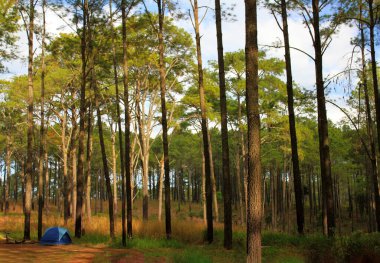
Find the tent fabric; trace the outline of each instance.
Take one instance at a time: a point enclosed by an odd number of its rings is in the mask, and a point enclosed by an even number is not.
[[[47,245],[56,245],[71,244],[72,242],[68,230],[64,228],[58,227],[51,227],[46,230],[40,241],[40,244]]]

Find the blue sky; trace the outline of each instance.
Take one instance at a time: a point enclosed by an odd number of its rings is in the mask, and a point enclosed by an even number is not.
[[[324,77],[333,75],[345,69],[348,64],[348,60],[351,55],[353,47],[350,44],[350,39],[357,34],[355,27],[342,26],[338,32],[333,36],[333,40],[329,48],[324,55]],[[223,37],[225,52],[229,52],[244,48],[245,42],[245,30],[244,19],[245,15],[244,6],[244,1],[240,0],[230,0],[221,2],[230,5],[235,4],[234,13],[236,17],[236,22],[223,22]],[[309,89],[314,89],[314,65],[312,60],[303,54],[297,51],[291,51],[294,80],[302,86]],[[258,31],[259,45],[269,45],[282,39],[282,34],[277,25],[273,17],[267,9],[259,6],[258,13]],[[217,56],[216,41],[216,35],[213,11],[209,11],[206,18],[201,25],[201,33],[202,55],[205,62],[209,60],[216,60]],[[313,48],[310,36],[299,15],[295,14],[291,14],[289,18],[289,28],[291,45],[307,52],[313,55]],[[18,42],[20,59],[6,63],[10,73],[1,76],[8,78],[15,75],[26,74],[27,70],[26,60],[27,52],[27,42],[25,32],[19,32],[20,37]],[[51,34],[56,34],[63,31],[69,32],[70,30],[61,19],[51,12],[48,12],[47,23],[47,31]],[[337,100],[339,104],[344,105],[342,101],[344,86],[336,86],[334,90],[329,94],[329,98]],[[331,106],[328,106],[328,117],[334,121],[339,121],[343,114]],[[193,29],[190,20],[185,20],[175,22],[193,35]],[[283,49],[272,49],[267,51],[269,55],[283,58]],[[199,0],[199,5],[214,7],[214,0]],[[185,10],[189,8],[188,0],[180,0],[180,6]],[[152,0],[147,0],[148,6],[154,10],[155,6]]]

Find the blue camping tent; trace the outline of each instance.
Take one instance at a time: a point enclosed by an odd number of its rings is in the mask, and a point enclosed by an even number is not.
[[[46,230],[40,241],[40,244],[47,245],[56,245],[71,244],[72,242],[71,238],[70,238],[68,230],[64,228],[58,227],[51,227]]]

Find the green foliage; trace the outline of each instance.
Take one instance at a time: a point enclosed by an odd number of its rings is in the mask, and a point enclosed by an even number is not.
[[[0,73],[6,70],[3,63],[6,60],[12,59],[16,57],[15,52],[15,43],[17,39],[16,33],[19,28],[18,19],[19,21],[19,14],[18,10],[17,5],[18,4],[16,0],[2,0],[0,3],[0,63]]]

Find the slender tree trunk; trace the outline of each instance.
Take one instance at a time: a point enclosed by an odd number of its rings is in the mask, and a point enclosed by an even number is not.
[[[143,220],[148,220],[148,211],[149,193],[148,187],[149,173],[149,168],[148,164],[149,160],[149,153],[145,153],[143,159],[142,165],[143,167],[143,175],[142,173],[143,179]]]
[[[86,173],[87,171],[86,178],[86,209],[87,219],[89,223],[91,220],[91,170],[92,168],[91,163],[93,148],[93,133],[92,114],[92,109],[91,105],[90,105],[88,113],[87,130],[87,145],[86,166]]]
[[[312,172],[313,170],[311,165],[309,170],[308,177],[308,186],[309,194],[308,192],[309,204],[309,222],[311,226],[312,224],[312,223],[314,208],[313,196],[312,181]]]
[[[209,147],[210,165],[211,178],[212,190],[212,199],[214,211],[214,216],[215,222],[219,222],[219,211],[218,207],[217,190],[217,184],[215,176],[214,161],[210,133],[208,132]]]
[[[0,176],[0,188],[1,192],[0,199],[0,211],[3,212],[4,212],[5,208],[5,185],[3,183],[1,175]],[[0,172],[2,168],[0,165]]]
[[[207,217],[206,200],[206,187],[205,170],[205,160],[203,152],[203,149],[202,151],[202,191],[201,196],[202,198],[203,214],[204,223],[207,227]]]
[[[132,202],[131,177],[131,159],[130,132],[130,114],[129,112],[128,75],[127,46],[126,11],[126,0],[122,0],[121,6],[122,12],[122,24],[123,58],[123,76],[124,96],[125,118],[125,166],[126,188],[127,210],[127,234],[129,238],[132,238]],[[123,239],[123,244],[125,243]]]
[[[67,226],[67,223],[69,215],[69,189],[68,170],[67,149],[66,137],[67,115],[67,110],[65,109],[63,114],[61,126],[62,131],[61,132],[61,143],[62,153],[63,183],[63,187],[62,191],[64,202],[63,208],[64,212],[64,225]]]
[[[42,71],[41,72],[41,108],[40,113],[41,117],[40,132],[40,137],[39,160],[39,166],[38,189],[38,240],[40,240],[42,236],[42,212],[44,204],[43,195],[43,183],[44,171],[46,164],[44,166],[44,160],[46,144],[45,127],[45,123],[44,117],[45,119],[44,113],[45,114],[44,108],[45,98],[45,67],[46,69],[45,62],[45,27],[46,23],[45,20],[45,16],[46,0],[42,0],[42,13],[43,17],[42,36],[41,67]]]
[[[158,35],[159,45],[159,67],[160,81],[161,103],[161,108],[162,118],[161,120],[163,132],[162,134],[163,140],[164,161],[165,179],[165,215],[166,235],[167,239],[170,239],[172,234],[171,225],[171,218],[170,195],[170,170],[168,140],[168,131],[166,103],[166,74],[164,52],[164,39],[163,32],[164,28],[165,8],[165,0],[157,0],[158,11],[159,27]]]
[[[116,131],[112,133],[111,143],[112,141],[112,159],[113,183],[113,200],[114,216],[117,217],[117,166],[116,147]],[[112,130],[112,127],[111,128]]]
[[[206,104],[203,79],[203,69],[201,51],[200,35],[199,28],[198,5],[198,1],[194,0],[193,4],[194,22],[195,26],[196,44],[197,51],[198,71],[198,80],[200,101],[201,115],[201,123],[203,140],[203,144],[205,164],[205,170],[206,192],[206,204],[207,226],[207,241],[212,244],[213,241],[213,229],[212,206],[212,183],[210,161],[211,161],[210,154],[210,145],[209,140],[207,119]]]
[[[335,218],[333,194],[333,185],[331,171],[331,166],[329,142],[328,131],[328,124],[327,119],[325,97],[324,90],[323,71],[322,50],[320,32],[320,19],[319,0],[312,0],[313,14],[314,43],[315,57],[316,84],[317,92],[318,120],[319,145],[321,173],[322,182],[323,200],[324,234],[330,237],[334,236],[335,226]]]
[[[99,138],[101,149],[102,156],[103,170],[106,182],[106,187],[108,200],[109,216],[110,232],[110,236],[113,240],[115,238],[114,223],[114,218],[113,195],[111,185],[107,158],[104,140],[103,131],[100,108],[99,99],[99,92],[95,78],[95,70],[96,69],[92,68],[92,84],[95,96],[95,106],[97,113],[97,123],[99,134]],[[94,63],[94,61],[91,62]],[[94,67],[94,65],[91,66]]]
[[[44,154],[45,166],[43,170],[44,171],[45,185],[44,205],[43,207],[44,207],[46,215],[48,215],[49,211],[50,193],[50,176],[49,163],[49,159],[48,152],[45,150]]]
[[[126,201],[126,192],[125,185],[126,183],[124,163],[125,161],[124,157],[123,138],[122,134],[121,123],[120,102],[118,77],[117,68],[116,50],[115,39],[115,33],[113,23],[112,0],[109,1],[110,13],[110,23],[111,27],[112,47],[113,69],[116,94],[117,104],[116,102],[117,118],[118,127],[119,139],[120,163],[122,184],[121,189],[122,195],[122,242],[123,246],[126,246],[126,226],[125,221],[126,217],[125,213],[126,207],[125,199]],[[125,9],[125,2],[124,7]]]
[[[160,162],[160,173],[159,177],[158,198],[158,220],[161,221],[162,215],[162,199],[163,197],[162,192],[163,186],[164,172],[165,174],[164,165],[164,160],[163,158]]]
[[[222,151],[223,177],[223,184],[224,216],[224,246],[227,250],[232,248],[232,219],[231,196],[231,181],[230,176],[229,157],[229,153],[227,119],[227,112],[226,89],[225,81],[224,62],[223,45],[222,32],[221,11],[220,0],[215,0],[216,23],[218,54],[219,77],[220,95],[221,121]]]
[[[15,211],[15,208],[17,204],[18,200],[18,180],[19,182],[18,178],[19,166],[17,165],[16,172],[14,175],[14,196],[13,211]],[[17,164],[17,161],[16,163]]]
[[[375,50],[375,26],[376,24],[374,15],[373,4],[373,0],[368,0],[370,20],[370,27],[369,25],[370,33],[370,42],[371,58],[372,74],[374,93],[375,101],[376,115],[377,133],[377,137],[380,138],[380,101],[378,88],[377,66]],[[377,231],[380,232],[380,202],[379,187],[378,183],[377,172],[372,174],[372,180],[374,193],[376,216]],[[378,139],[378,147],[380,151],[380,139]],[[373,161],[376,162],[376,160]]]
[[[244,138],[244,134],[242,120],[242,108],[239,93],[237,97],[238,101],[238,109],[239,129],[239,137],[240,135],[239,143],[241,148],[241,152],[243,163],[243,186],[244,196],[245,212],[247,212],[247,180],[248,170],[247,172],[248,163]],[[244,220],[243,217],[242,220]]]
[[[5,201],[4,214],[7,214],[9,210],[10,189],[11,185],[11,157],[12,153],[11,146],[11,136],[8,134],[7,133],[6,140],[6,156],[5,160],[6,164],[6,180],[4,180],[4,191]]]
[[[29,26],[27,31],[28,35],[28,50],[29,54],[28,61],[28,109],[27,120],[28,124],[27,135],[27,159],[26,163],[25,184],[25,199],[24,222],[24,240],[30,240],[30,223],[31,217],[32,195],[32,186],[33,164],[33,125],[34,127],[33,114],[34,101],[33,92],[34,89],[33,84],[33,57],[34,49],[33,51],[34,29],[34,0],[29,0]]]
[[[4,212],[5,208],[5,185],[3,183],[1,173],[0,176],[0,192],[1,190],[0,199],[0,211],[3,212]],[[0,172],[2,168],[0,165]]]
[[[74,106],[71,111],[72,111],[72,115],[71,120],[72,128],[70,145],[69,150],[69,158],[67,159],[71,159],[72,167],[71,171],[73,172],[71,173],[72,179],[72,189],[71,187],[72,193],[72,217],[76,219],[76,209],[78,196],[77,189],[77,184],[78,180],[77,175],[77,149],[76,144],[78,131],[77,120],[76,110],[75,106]]]
[[[291,142],[292,158],[294,181],[294,186],[296,203],[297,225],[298,233],[302,235],[304,227],[304,211],[303,198],[301,177],[300,173],[298,152],[296,128],[294,108],[293,82],[292,75],[292,71],[290,51],[290,47],[287,16],[287,11],[286,0],[281,0],[281,13],[283,26],[282,30],[284,39],[285,47],[285,54],[286,72],[287,80],[286,84],[287,88],[287,100],[288,104],[290,136]]]
[[[81,82],[80,99],[80,109],[79,114],[80,119],[78,145],[79,145],[78,150],[77,180],[77,201],[76,206],[75,229],[75,237],[80,238],[82,234],[82,211],[84,180],[84,149],[85,131],[86,97],[86,86],[87,64],[87,36],[88,4],[88,0],[84,0],[83,7],[83,24],[81,40],[81,48],[82,70]]]
[[[247,201],[248,205],[247,214],[247,262],[252,263],[257,263],[261,262],[261,236],[262,214],[261,173],[260,148],[260,118],[259,109],[258,76],[258,52],[257,29],[257,5],[256,0],[245,0],[246,22],[246,93],[247,113],[248,135],[248,156]]]
[[[277,219],[276,214],[277,216],[276,205],[277,205],[276,194],[277,187],[276,186],[276,171],[274,166],[272,163],[270,170],[270,192],[271,212],[271,220],[272,228],[275,232],[277,228]],[[276,165],[277,167],[277,163],[276,161]]]
[[[244,214],[243,203],[241,187],[241,173],[240,160],[240,156],[241,152],[240,151],[240,146],[239,149],[236,154],[236,181],[237,195],[238,209],[240,217],[240,224],[243,224],[244,220]]]
[[[148,174],[149,164],[149,151],[146,140],[150,140],[147,137],[145,123],[142,116],[146,113],[142,112],[140,104],[144,104],[146,101],[141,101],[140,96],[141,92],[139,80],[136,87],[136,116],[138,128],[138,136],[140,148],[140,154],[142,173],[142,180],[143,202],[143,220],[148,220],[148,205],[149,199],[148,182],[149,178]]]

